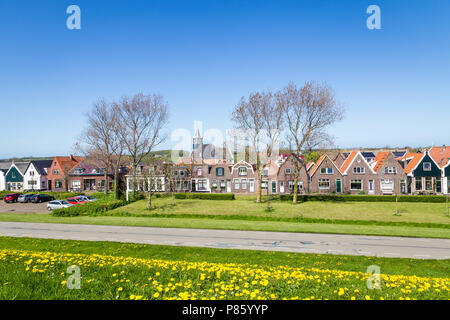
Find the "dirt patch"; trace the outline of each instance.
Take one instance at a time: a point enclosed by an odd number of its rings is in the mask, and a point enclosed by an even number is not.
[[[46,207],[47,203],[5,203],[4,201],[0,201],[0,212],[7,213],[40,213],[47,212],[47,208]]]

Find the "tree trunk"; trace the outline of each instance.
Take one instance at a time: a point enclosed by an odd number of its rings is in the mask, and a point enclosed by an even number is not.
[[[117,169],[114,174],[114,198],[117,199],[119,198],[119,194],[118,181],[118,176]]]
[[[152,209],[152,204],[151,197],[152,199],[152,194],[150,191],[148,194],[148,210]]]
[[[294,187],[293,202],[294,204],[297,203],[298,184],[299,173],[299,169],[297,164],[296,163],[294,170],[295,170],[294,179]]]
[[[261,187],[261,178],[260,171],[257,167],[256,174],[257,172],[257,180],[258,178],[257,185],[257,198],[256,202],[261,202],[261,194],[262,196]]]

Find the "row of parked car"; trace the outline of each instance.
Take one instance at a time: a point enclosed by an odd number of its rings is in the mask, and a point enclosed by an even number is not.
[[[55,209],[66,208],[75,205],[79,205],[98,200],[92,197],[84,195],[72,197],[65,200],[56,200],[53,196],[45,194],[25,194],[13,193],[4,196],[5,203],[13,203],[17,202],[20,203],[36,203],[49,202],[47,205],[47,209],[50,211]]]

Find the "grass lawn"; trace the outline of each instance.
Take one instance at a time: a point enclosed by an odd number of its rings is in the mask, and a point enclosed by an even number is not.
[[[417,299],[450,299],[450,261],[424,260],[307,254],[178,247],[114,243],[0,237],[0,299],[217,299]],[[367,288],[367,266],[378,265],[381,271],[381,287],[378,291]],[[72,265],[80,267],[80,289],[68,290],[67,283],[70,279],[66,268]]]
[[[431,238],[450,238],[450,229],[446,228],[431,228],[404,226],[390,226],[368,225],[346,224],[322,223],[314,223],[271,221],[228,220],[196,218],[145,217],[98,216],[54,217],[47,213],[35,214],[0,213],[0,221],[25,222],[48,223],[85,224],[135,226],[154,227],[192,228],[215,229],[238,230],[271,231],[300,232],[342,234],[358,234],[367,235],[390,236],[418,237]]]
[[[124,207],[114,209],[112,213],[126,212],[130,214],[143,215],[188,215],[199,216],[203,215],[228,216],[237,216],[245,218],[259,217],[271,219],[288,218],[303,218],[337,220],[368,221],[421,223],[444,224],[450,225],[450,217],[448,216],[445,203],[399,203],[400,216],[394,215],[395,209],[395,203],[381,202],[328,202],[310,201],[295,205],[290,202],[276,200],[271,202],[273,208],[273,212],[266,212],[266,203],[255,203],[255,197],[249,196],[242,196],[233,201],[227,200],[200,200],[196,199],[174,200],[168,197],[152,199],[154,210],[147,210],[147,200],[138,201]]]

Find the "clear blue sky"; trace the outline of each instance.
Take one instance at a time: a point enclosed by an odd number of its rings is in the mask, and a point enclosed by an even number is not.
[[[450,18],[450,0],[360,1],[355,0],[265,1],[225,0],[191,1],[112,1],[52,0],[40,1],[0,0],[0,100],[2,137],[0,145],[0,157],[64,155],[72,151],[72,147],[85,122],[85,113],[91,108],[92,102],[101,97],[111,100],[136,93],[159,93],[165,96],[171,107],[169,131],[176,128],[193,129],[193,120],[203,120],[204,129],[217,128],[224,130],[232,126],[229,119],[232,108],[242,96],[256,90],[270,89],[277,90],[292,80],[300,86],[307,80],[327,81],[335,90],[338,100],[346,106],[346,119],[330,129],[339,147],[425,145],[450,143]],[[366,25],[366,9],[372,3],[381,7],[382,30],[367,30]],[[82,30],[66,29],[66,8],[73,3],[81,7]],[[161,148],[172,146],[169,142]]]

